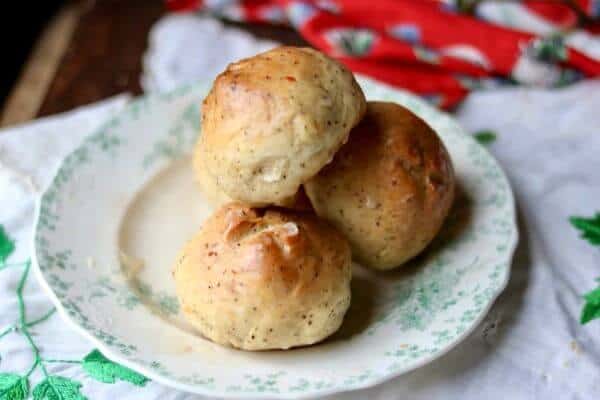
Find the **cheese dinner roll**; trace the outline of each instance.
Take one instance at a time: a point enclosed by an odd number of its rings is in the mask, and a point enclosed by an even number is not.
[[[184,246],[177,259],[174,272],[177,293],[184,314],[190,323],[209,339],[217,343],[247,350],[286,349],[296,346],[308,345],[322,340],[336,331],[340,326],[350,303],[351,255],[348,243],[337,231],[313,215],[276,208],[266,209],[255,209],[236,203],[230,203],[208,218],[200,232]]]
[[[202,133],[196,156],[203,158],[207,171],[221,190],[230,198],[255,206],[280,204],[296,194],[301,184],[314,175],[328,162],[347,139],[350,131],[361,119],[366,109],[365,98],[352,73],[339,63],[319,52],[310,48],[281,47],[229,65],[216,79],[210,92],[203,102],[202,115]]]
[[[423,121],[407,109],[396,104],[381,102],[368,102],[366,116],[350,135],[349,141],[339,151],[332,162],[315,177],[305,184],[306,192],[317,214],[329,221],[349,239],[355,258],[365,265],[377,269],[390,269],[398,266],[415,256],[424,249],[438,232],[451,207],[454,195],[454,175],[451,160],[443,144],[434,131]]]

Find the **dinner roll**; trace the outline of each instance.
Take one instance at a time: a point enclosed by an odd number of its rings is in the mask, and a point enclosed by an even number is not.
[[[219,188],[216,183],[214,178],[209,174],[207,172],[201,152],[198,150],[199,142],[196,146],[196,150],[193,159],[193,166],[195,173],[196,180],[204,197],[212,207],[217,208],[233,200]]]
[[[193,163],[196,179],[205,198],[212,207],[218,208],[232,201],[216,184],[212,176],[207,173],[200,153],[198,151],[193,159]],[[284,199],[276,204],[276,205],[296,210],[307,211],[312,210],[312,206],[302,186],[301,186],[296,194],[290,198]]]
[[[361,119],[366,109],[365,98],[352,73],[340,64],[317,51],[309,48],[281,47],[229,65],[216,79],[210,92],[203,102],[201,143],[197,150],[214,182],[231,198],[256,206],[278,204],[295,195],[300,185],[315,174],[330,161],[337,150],[347,139],[349,132]]]
[[[405,108],[397,104],[382,102],[368,102],[366,116],[351,133],[349,141],[339,151],[333,161],[316,176],[305,184],[305,189],[317,214],[328,220],[349,239],[355,257],[366,266],[383,270],[397,267],[422,251],[438,232],[453,202],[454,190],[454,175],[451,160],[443,144],[434,131],[422,120]]]
[[[218,210],[206,220],[200,232],[184,246],[177,259],[174,272],[177,293],[184,314],[190,323],[206,337],[217,343],[247,350],[286,349],[291,347],[312,344],[326,338],[339,328],[350,303],[351,253],[347,241],[333,228],[313,215],[276,208],[255,209],[236,203],[231,203]]]

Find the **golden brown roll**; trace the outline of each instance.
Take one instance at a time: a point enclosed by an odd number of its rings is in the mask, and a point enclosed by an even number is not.
[[[202,104],[202,133],[196,156],[202,158],[207,173],[212,177],[214,182],[228,197],[254,206],[281,204],[296,194],[301,184],[314,175],[327,163],[346,140],[350,131],[361,119],[366,109],[365,98],[352,73],[340,64],[317,51],[309,48],[281,47],[232,64],[217,77],[210,92]]]
[[[277,209],[255,209],[236,203],[230,203],[220,209],[207,220],[199,233],[180,252],[174,270],[177,293],[185,316],[203,335],[217,343],[248,350],[282,349],[315,343],[334,333],[340,326],[350,303],[351,257],[348,242],[333,228],[313,215]]]
[[[381,102],[368,102],[366,116],[351,133],[349,141],[340,149],[333,161],[316,176],[305,184],[306,192],[317,214],[328,220],[349,239],[355,258],[365,265],[377,269],[390,269],[398,266],[421,252],[438,232],[452,204],[454,193],[454,176],[451,160],[443,144],[434,131],[423,121],[407,109],[396,104]]]

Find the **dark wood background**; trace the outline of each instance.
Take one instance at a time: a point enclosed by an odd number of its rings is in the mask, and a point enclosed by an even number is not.
[[[142,56],[147,46],[148,33],[153,25],[166,11],[162,0],[97,0],[87,3],[82,12],[68,46],[45,96],[37,115],[42,116],[62,112],[81,105],[91,103],[125,91],[137,94],[142,93],[139,82]],[[302,45],[306,44],[296,32],[288,28],[263,25],[249,25],[233,23],[226,23],[249,31],[259,37],[273,39],[286,44]]]

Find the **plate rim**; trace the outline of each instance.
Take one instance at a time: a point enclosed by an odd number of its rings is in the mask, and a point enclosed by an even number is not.
[[[229,392],[217,389],[208,389],[203,386],[183,383],[160,374],[145,365],[129,360],[126,356],[114,351],[71,317],[46,279],[38,261],[37,240],[43,198],[52,187],[58,174],[64,166],[66,160],[106,125],[121,118],[133,107],[140,102],[152,101],[173,95],[191,88],[197,88],[207,85],[206,80],[181,86],[168,92],[147,94],[137,97],[112,116],[77,145],[62,159],[51,180],[36,199],[34,217],[33,233],[30,246],[31,252],[31,261],[37,280],[56,308],[58,314],[72,329],[85,338],[111,360],[140,373],[153,381],[178,390],[205,396],[215,396],[225,398],[250,399],[282,399],[291,400],[312,398],[364,389],[379,385],[423,366],[447,354],[477,329],[510,281],[513,260],[520,236],[515,196],[509,179],[501,165],[486,147],[477,142],[449,113],[434,107],[414,94],[360,74],[354,74],[358,79],[410,97],[422,107],[431,109],[441,117],[451,121],[453,125],[459,128],[466,140],[479,147],[492,162],[497,169],[508,190],[507,199],[511,225],[514,229],[509,243],[507,243],[506,260],[507,267],[503,279],[493,295],[467,328],[438,351],[421,358],[418,362],[378,376],[344,385],[301,392],[288,391],[279,393],[271,392]]]

